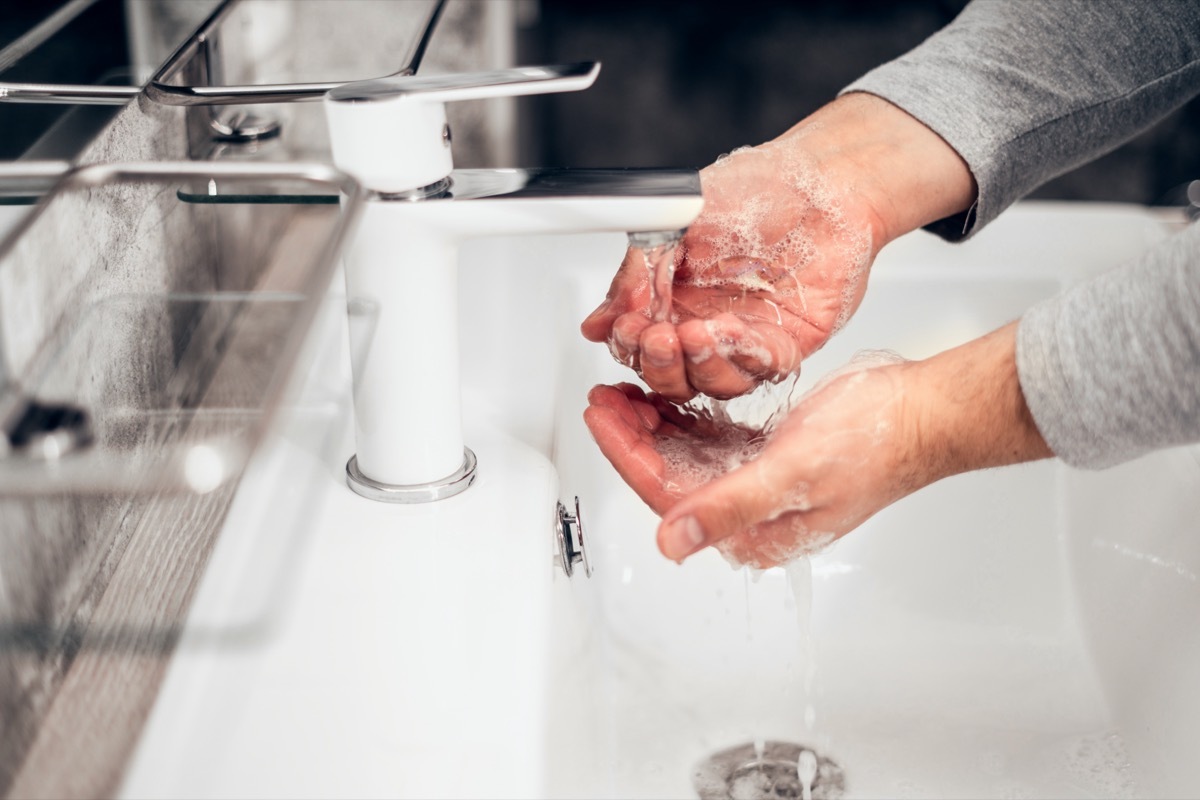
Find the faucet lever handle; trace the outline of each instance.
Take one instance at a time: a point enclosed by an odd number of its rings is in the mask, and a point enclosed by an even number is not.
[[[451,174],[453,163],[444,103],[451,101],[584,90],[595,81],[601,65],[596,62],[581,63],[433,76],[398,76],[345,84],[327,92],[325,104],[334,162],[342,170],[358,178],[367,189],[387,194],[405,193],[438,184]]]
[[[395,76],[344,84],[329,91],[327,97],[332,103],[363,103],[408,98],[430,103],[441,103],[453,101],[577,91],[590,87],[598,77],[600,62],[580,62],[571,64],[522,67],[498,70],[441,75]]]

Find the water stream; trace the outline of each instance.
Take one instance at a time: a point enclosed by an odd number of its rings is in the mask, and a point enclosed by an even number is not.
[[[670,321],[673,296],[673,287],[678,255],[678,239],[657,245],[640,247],[648,272],[650,296],[648,311],[652,322]]]
[[[756,602],[755,591],[764,571],[743,567],[746,605],[746,648],[749,653],[768,656],[773,644],[783,639],[795,643],[795,657],[791,659],[786,678],[778,686],[758,688],[767,690],[757,699],[767,701],[762,710],[784,698],[798,694],[804,708],[802,719],[796,719],[797,738],[812,739],[817,714],[813,696],[816,673],[812,642],[812,567],[809,558],[801,557],[782,567],[788,593],[780,597],[785,602],[789,593],[794,603],[796,628],[769,630],[759,621],[758,630],[752,609]],[[772,797],[786,785],[795,786],[796,794],[786,794],[812,800],[819,773],[818,755],[806,747],[767,740],[761,725],[752,738],[752,758],[746,759],[728,777],[731,796]],[[652,244],[636,244],[631,237],[631,245],[642,252],[648,275],[649,298],[646,313],[654,323],[671,321],[674,279],[679,256],[678,240]],[[839,796],[841,785],[824,787],[821,796]],[[791,757],[782,761],[780,748],[786,748]]]

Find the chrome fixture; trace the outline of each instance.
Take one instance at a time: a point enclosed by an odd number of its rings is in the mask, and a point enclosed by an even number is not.
[[[559,558],[559,565],[568,578],[573,576],[575,565],[582,563],[586,577],[590,578],[594,571],[588,555],[579,498],[577,495],[574,499],[575,514],[570,514],[560,500],[557,504],[555,532]]]
[[[328,91],[340,85],[344,81],[285,84],[225,85],[220,30],[238,4],[235,0],[228,0],[219,6],[189,40],[164,63],[145,86],[125,85],[80,85],[0,81],[0,102],[79,105],[123,105],[143,92],[154,102],[172,106],[208,106],[213,137],[219,141],[252,141],[279,135],[279,122],[256,113],[224,111],[223,106],[321,100]],[[0,58],[11,52],[17,57],[46,39],[90,5],[90,0],[73,0],[24,37],[0,52]],[[390,76],[415,75],[447,1],[437,0],[418,37]],[[194,76],[198,72],[203,81],[189,86],[184,73]]]
[[[416,504],[435,501],[454,496],[464,491],[472,485],[477,476],[476,468],[477,462],[474,452],[464,447],[462,465],[459,470],[441,480],[429,483],[398,486],[379,483],[362,474],[358,468],[356,456],[352,456],[346,466],[349,484],[355,492],[366,498],[383,502],[410,504]]]
[[[838,763],[810,748],[791,742],[765,741],[757,744],[747,743],[711,754],[696,767],[693,774],[693,787],[701,800],[731,800],[744,797],[765,798],[810,798],[814,800],[836,800],[844,796],[846,783],[843,770]]]
[[[222,60],[219,54],[217,31],[235,4],[227,3],[212,16],[185,45],[168,60],[146,86],[146,94],[158,103],[175,106],[261,104],[321,100],[330,90],[342,85],[345,81],[284,84],[241,85],[222,85]],[[386,77],[414,75],[420,64],[438,20],[443,12],[446,0],[439,0],[433,8],[420,36],[395,72]],[[183,70],[197,55],[201,56],[207,79],[204,85],[182,85],[177,83]]]
[[[70,162],[57,160],[47,161],[23,161],[0,163],[0,196],[5,197],[21,196],[38,197],[49,191],[55,184],[70,168]]]
[[[686,228],[670,231],[658,231],[630,232],[627,237],[630,248],[637,248],[648,250],[667,245],[672,245],[678,243],[686,233]]]

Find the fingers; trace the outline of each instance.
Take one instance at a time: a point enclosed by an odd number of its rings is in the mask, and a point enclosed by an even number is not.
[[[612,323],[609,346],[613,356],[617,361],[629,367],[640,374],[643,368],[642,361],[642,335],[654,324],[645,316],[637,311],[620,315]]]
[[[766,320],[758,314],[713,313],[715,308],[677,325],[667,322],[653,323],[643,312],[642,295],[646,294],[646,281],[640,265],[632,270],[629,255],[611,286],[608,299],[583,322],[581,329],[586,337],[594,341],[606,341],[614,358],[640,375],[652,390],[675,403],[685,403],[699,393],[724,400],[751,392],[763,381],[778,381],[798,370],[803,357],[823,343],[823,334],[815,328],[785,324],[786,315]]]
[[[661,552],[671,560],[681,561],[701,549],[779,515],[780,496],[786,493],[774,458],[765,453],[760,458],[727,473],[695,491],[666,512],[658,530],[658,545]]]
[[[796,371],[807,351],[794,332],[778,323],[754,318],[745,318],[726,312],[703,322],[702,330],[688,331],[689,345],[694,339],[696,347],[702,347],[706,337],[717,353],[746,374],[760,380],[779,380]]]
[[[635,431],[643,426],[643,417],[639,414],[635,404],[639,400],[645,401],[645,396],[638,387],[628,384],[618,384],[614,386],[602,385],[595,386],[588,394],[589,408],[601,408],[610,412],[625,425]],[[640,405],[649,405],[644,402]]]
[[[585,422],[604,456],[608,459],[625,482],[657,513],[663,514],[678,499],[664,489],[665,468],[662,457],[655,448],[654,434],[662,422],[656,410],[639,388],[628,384],[615,386],[597,386],[589,394],[589,406],[584,413]]]
[[[661,396],[675,403],[685,403],[697,393],[690,384],[683,351],[674,325],[668,322],[662,322],[644,328],[639,339],[641,375],[648,385]]]
[[[797,372],[806,353],[791,332],[777,325],[765,323],[749,325],[735,318],[741,329],[734,334],[742,345],[731,350],[730,360],[739,368],[761,379],[777,381]]]
[[[752,391],[761,381],[761,377],[771,371],[768,352],[759,345],[748,326],[731,314],[723,314],[710,320],[692,320],[679,326],[678,336],[685,359],[688,384],[697,392],[722,399],[727,399]]]
[[[723,400],[750,392],[764,380],[779,380],[799,368],[802,349],[788,331],[769,323],[750,324],[732,314],[723,314],[710,320],[694,319],[676,326],[667,322],[653,323],[638,311],[620,315],[612,324],[610,345],[614,358],[638,372],[653,391],[676,403],[685,403],[699,392]]]
[[[610,339],[616,320],[634,309],[644,308],[648,301],[647,269],[640,253],[630,249],[626,254],[611,284],[605,300],[581,324],[581,332],[587,340],[600,343]]]

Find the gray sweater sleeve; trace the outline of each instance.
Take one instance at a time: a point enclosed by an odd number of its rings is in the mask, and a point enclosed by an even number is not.
[[[1119,146],[1200,92],[1200,0],[975,0],[949,25],[905,55],[874,70],[842,91],[874,93],[907,111],[945,139],[967,162],[979,186],[977,203],[969,212],[934,224],[930,229],[947,239],[961,239],[992,220],[1009,205],[1044,182]]]
[[[844,90],[875,93],[907,111],[945,139],[966,161],[980,187],[976,204],[967,212],[929,227],[951,241],[968,236],[1040,183],[1113,149],[1200,92],[1200,3],[1195,0],[1004,0],[976,0],[950,25],[910,53],[875,70]],[[1200,440],[1200,226],[1194,225],[1146,254],[1140,261],[1082,285],[1027,311],[1018,328],[1017,359],[1020,382],[1036,424],[1054,453],[1072,465],[1101,469],[1156,448]]]
[[[1035,422],[1054,454],[1077,467],[1101,468],[1125,461],[1156,448],[1200,441],[1200,222],[1151,249],[1138,261],[1090,280],[1027,311],[1018,327],[1017,354],[1018,379]]]

